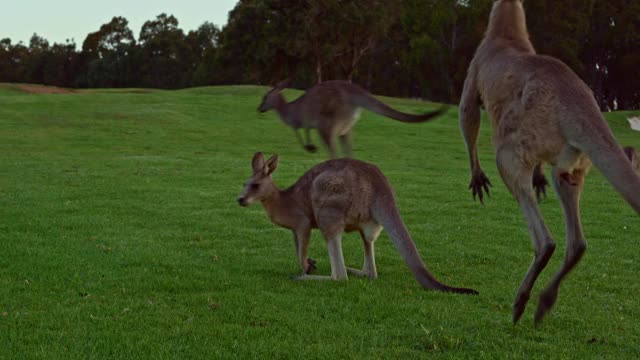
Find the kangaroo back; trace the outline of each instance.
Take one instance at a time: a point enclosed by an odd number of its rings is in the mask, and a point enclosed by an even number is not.
[[[438,109],[424,114],[410,114],[401,112],[394,109],[380,101],[370,94],[362,89],[354,87],[354,90],[352,94],[354,105],[364,108],[383,116],[403,122],[412,123],[416,123],[428,121],[444,113],[449,108],[445,104]]]
[[[604,118],[599,112],[597,115],[602,123],[602,127],[599,131],[598,136],[576,136],[576,139],[571,139],[577,146],[578,148],[586,153],[593,163],[602,173],[605,177],[632,207],[640,214],[640,178],[636,173],[632,166],[631,162],[617,143],[613,135],[608,127]]]
[[[441,291],[468,294],[479,294],[476,290],[465,288],[452,287],[438,281],[427,269],[420,257],[418,251],[399,214],[393,195],[380,198],[374,205],[372,213],[375,220],[387,231],[395,246],[418,282],[425,288]]]

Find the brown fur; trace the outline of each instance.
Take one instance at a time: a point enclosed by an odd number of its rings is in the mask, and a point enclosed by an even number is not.
[[[282,227],[292,230],[297,256],[304,274],[297,279],[323,279],[344,280],[348,278],[347,271],[353,274],[373,278],[377,277],[374,254],[374,242],[383,228],[388,232],[395,245],[417,280],[424,288],[458,293],[477,294],[476,290],[451,287],[440,282],[431,275],[420,258],[416,247],[399,215],[393,191],[386,178],[378,168],[368,163],[350,159],[331,160],[315,166],[308,171],[292,186],[285,190],[278,190],[273,182],[271,175],[277,167],[278,157],[274,156],[265,162],[262,153],[255,153],[252,163],[253,172],[238,199],[240,205],[247,206],[256,201],[260,201],[272,222]],[[331,277],[308,275],[315,265],[307,257],[307,250],[312,228],[319,228],[327,243],[331,266]],[[363,269],[358,270],[345,267],[341,244],[342,232],[359,231],[364,244],[365,258]]]
[[[502,179],[518,202],[527,221],[535,251],[535,257],[517,293],[513,310],[513,321],[517,321],[523,313],[533,285],[554,251],[555,245],[539,211],[532,185],[533,169],[542,162],[551,163],[554,186],[562,203],[566,225],[566,258],[561,269],[542,292],[535,320],[537,324],[555,303],[559,286],[565,275],[578,263],[586,248],[579,215],[578,204],[584,180],[592,161],[636,211],[640,213],[640,179],[616,142],[589,89],[567,66],[558,60],[547,56],[536,55],[527,33],[524,11],[520,0],[499,0],[494,3],[487,32],[469,67],[461,101],[460,122],[470,159],[472,177],[470,188],[482,199],[483,191],[488,192],[489,181],[480,167],[477,154],[477,140],[480,123],[480,104],[487,109],[493,130],[493,138],[497,163]]]
[[[628,158],[631,163],[633,168],[638,176],[640,176],[640,152],[632,147],[628,146],[623,148],[625,154]]]
[[[549,184],[543,172],[542,168],[542,164],[540,164],[534,168],[533,181],[532,183],[537,195],[539,201],[542,195],[546,196],[546,186]],[[640,153],[632,147],[628,146],[623,148],[623,150],[628,159],[631,163],[632,167],[637,175],[640,176]]]
[[[358,86],[346,81],[329,81],[318,84],[306,91],[304,95],[288,104],[280,92],[286,85],[286,80],[267,92],[258,109],[261,113],[274,108],[283,121],[294,130],[297,139],[304,148],[313,153],[316,149],[310,140],[310,129],[316,129],[327,148],[331,158],[337,158],[336,143],[339,138],[344,153],[347,157],[351,157],[351,148],[352,128],[359,119],[360,109],[364,108],[379,114],[399,121],[412,123],[428,121],[444,113],[448,107],[444,106],[437,110],[425,114],[415,115],[399,112],[386,105]],[[306,129],[306,145],[299,133],[299,129]]]

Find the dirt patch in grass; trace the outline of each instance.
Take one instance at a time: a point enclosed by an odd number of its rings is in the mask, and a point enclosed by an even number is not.
[[[0,91],[7,90],[11,92],[31,94],[120,94],[145,94],[154,93],[160,91],[156,89],[140,88],[104,88],[84,89],[62,88],[64,87],[51,86],[36,84],[8,83],[0,83]]]
[[[33,94],[72,94],[77,92],[72,89],[63,88],[52,86],[39,85],[25,84],[16,84],[12,86],[18,90],[26,93]]]

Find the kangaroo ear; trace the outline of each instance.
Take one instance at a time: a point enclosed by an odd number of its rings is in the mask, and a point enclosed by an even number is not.
[[[270,175],[276,170],[279,156],[275,153],[273,156],[266,161],[265,167],[265,171],[264,171],[266,175]]]
[[[275,88],[279,89],[283,89],[288,86],[290,82],[290,78],[287,78],[276,85]]]
[[[256,152],[253,157],[252,162],[253,173],[257,173],[263,171],[265,166],[264,155],[260,152]]]

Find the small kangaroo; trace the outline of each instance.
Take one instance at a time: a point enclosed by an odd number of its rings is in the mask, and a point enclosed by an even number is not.
[[[640,176],[640,152],[634,148],[630,146],[628,146],[623,148],[623,150],[625,154],[628,158],[631,163],[633,168],[638,176]]]
[[[415,123],[428,121],[442,114],[447,110],[448,106],[444,105],[437,110],[422,115],[413,115],[397,111],[378,100],[362,88],[347,81],[327,81],[316,85],[309,89],[297,99],[289,103],[285,99],[281,93],[289,80],[285,80],[274,87],[265,95],[257,111],[262,113],[274,108],[284,123],[292,128],[299,143],[309,152],[315,152],[316,148],[310,141],[310,129],[316,129],[327,148],[331,158],[337,158],[336,139],[339,137],[344,154],[348,157],[352,156],[351,140],[352,136],[352,128],[359,118],[362,107],[376,113],[402,122]],[[306,145],[299,132],[302,127],[306,133]]]
[[[478,294],[476,290],[451,287],[440,282],[431,275],[420,258],[417,249],[404,224],[397,209],[394,193],[386,178],[378,168],[371,164],[351,159],[342,159],[330,160],[315,166],[306,172],[296,183],[286,190],[277,189],[271,176],[276,169],[279,157],[275,155],[265,161],[262,153],[258,152],[252,158],[253,175],[249,178],[237,200],[240,206],[247,206],[259,200],[273,224],[292,230],[297,257],[304,273],[295,279],[336,280],[348,280],[347,272],[372,279],[378,278],[374,255],[374,242],[384,227],[418,282],[427,289],[467,294]],[[331,266],[331,276],[308,275],[315,268],[313,260],[307,258],[307,251],[312,228],[319,228],[326,240]],[[364,265],[362,270],[345,267],[341,244],[342,232],[360,231],[364,246]]]
[[[460,102],[460,124],[470,161],[472,194],[482,200],[483,190],[488,194],[490,183],[480,166],[477,149],[477,142],[481,120],[480,104],[487,110],[492,127],[497,166],[504,183],[517,201],[526,220],[536,255],[517,292],[513,306],[513,322],[517,322],[523,314],[535,282],[554,252],[555,244],[537,205],[532,184],[534,168],[542,163],[552,164],[552,181],[563,207],[566,229],[566,251],[563,265],[540,295],[534,320],[537,325],[555,304],[561,282],[580,260],[587,248],[580,219],[579,202],[587,172],[593,163],[636,212],[640,213],[640,179],[612,134],[589,88],[567,65],[552,57],[537,55],[529,39],[522,0],[497,0],[493,4],[486,33],[469,66]]]
[[[546,196],[546,186],[549,184],[543,172],[541,163],[535,167],[533,177],[533,186],[536,191],[536,195],[539,201],[542,195]],[[631,146],[629,146],[622,148],[625,154],[631,163],[633,168],[638,176],[640,176],[640,152]]]

